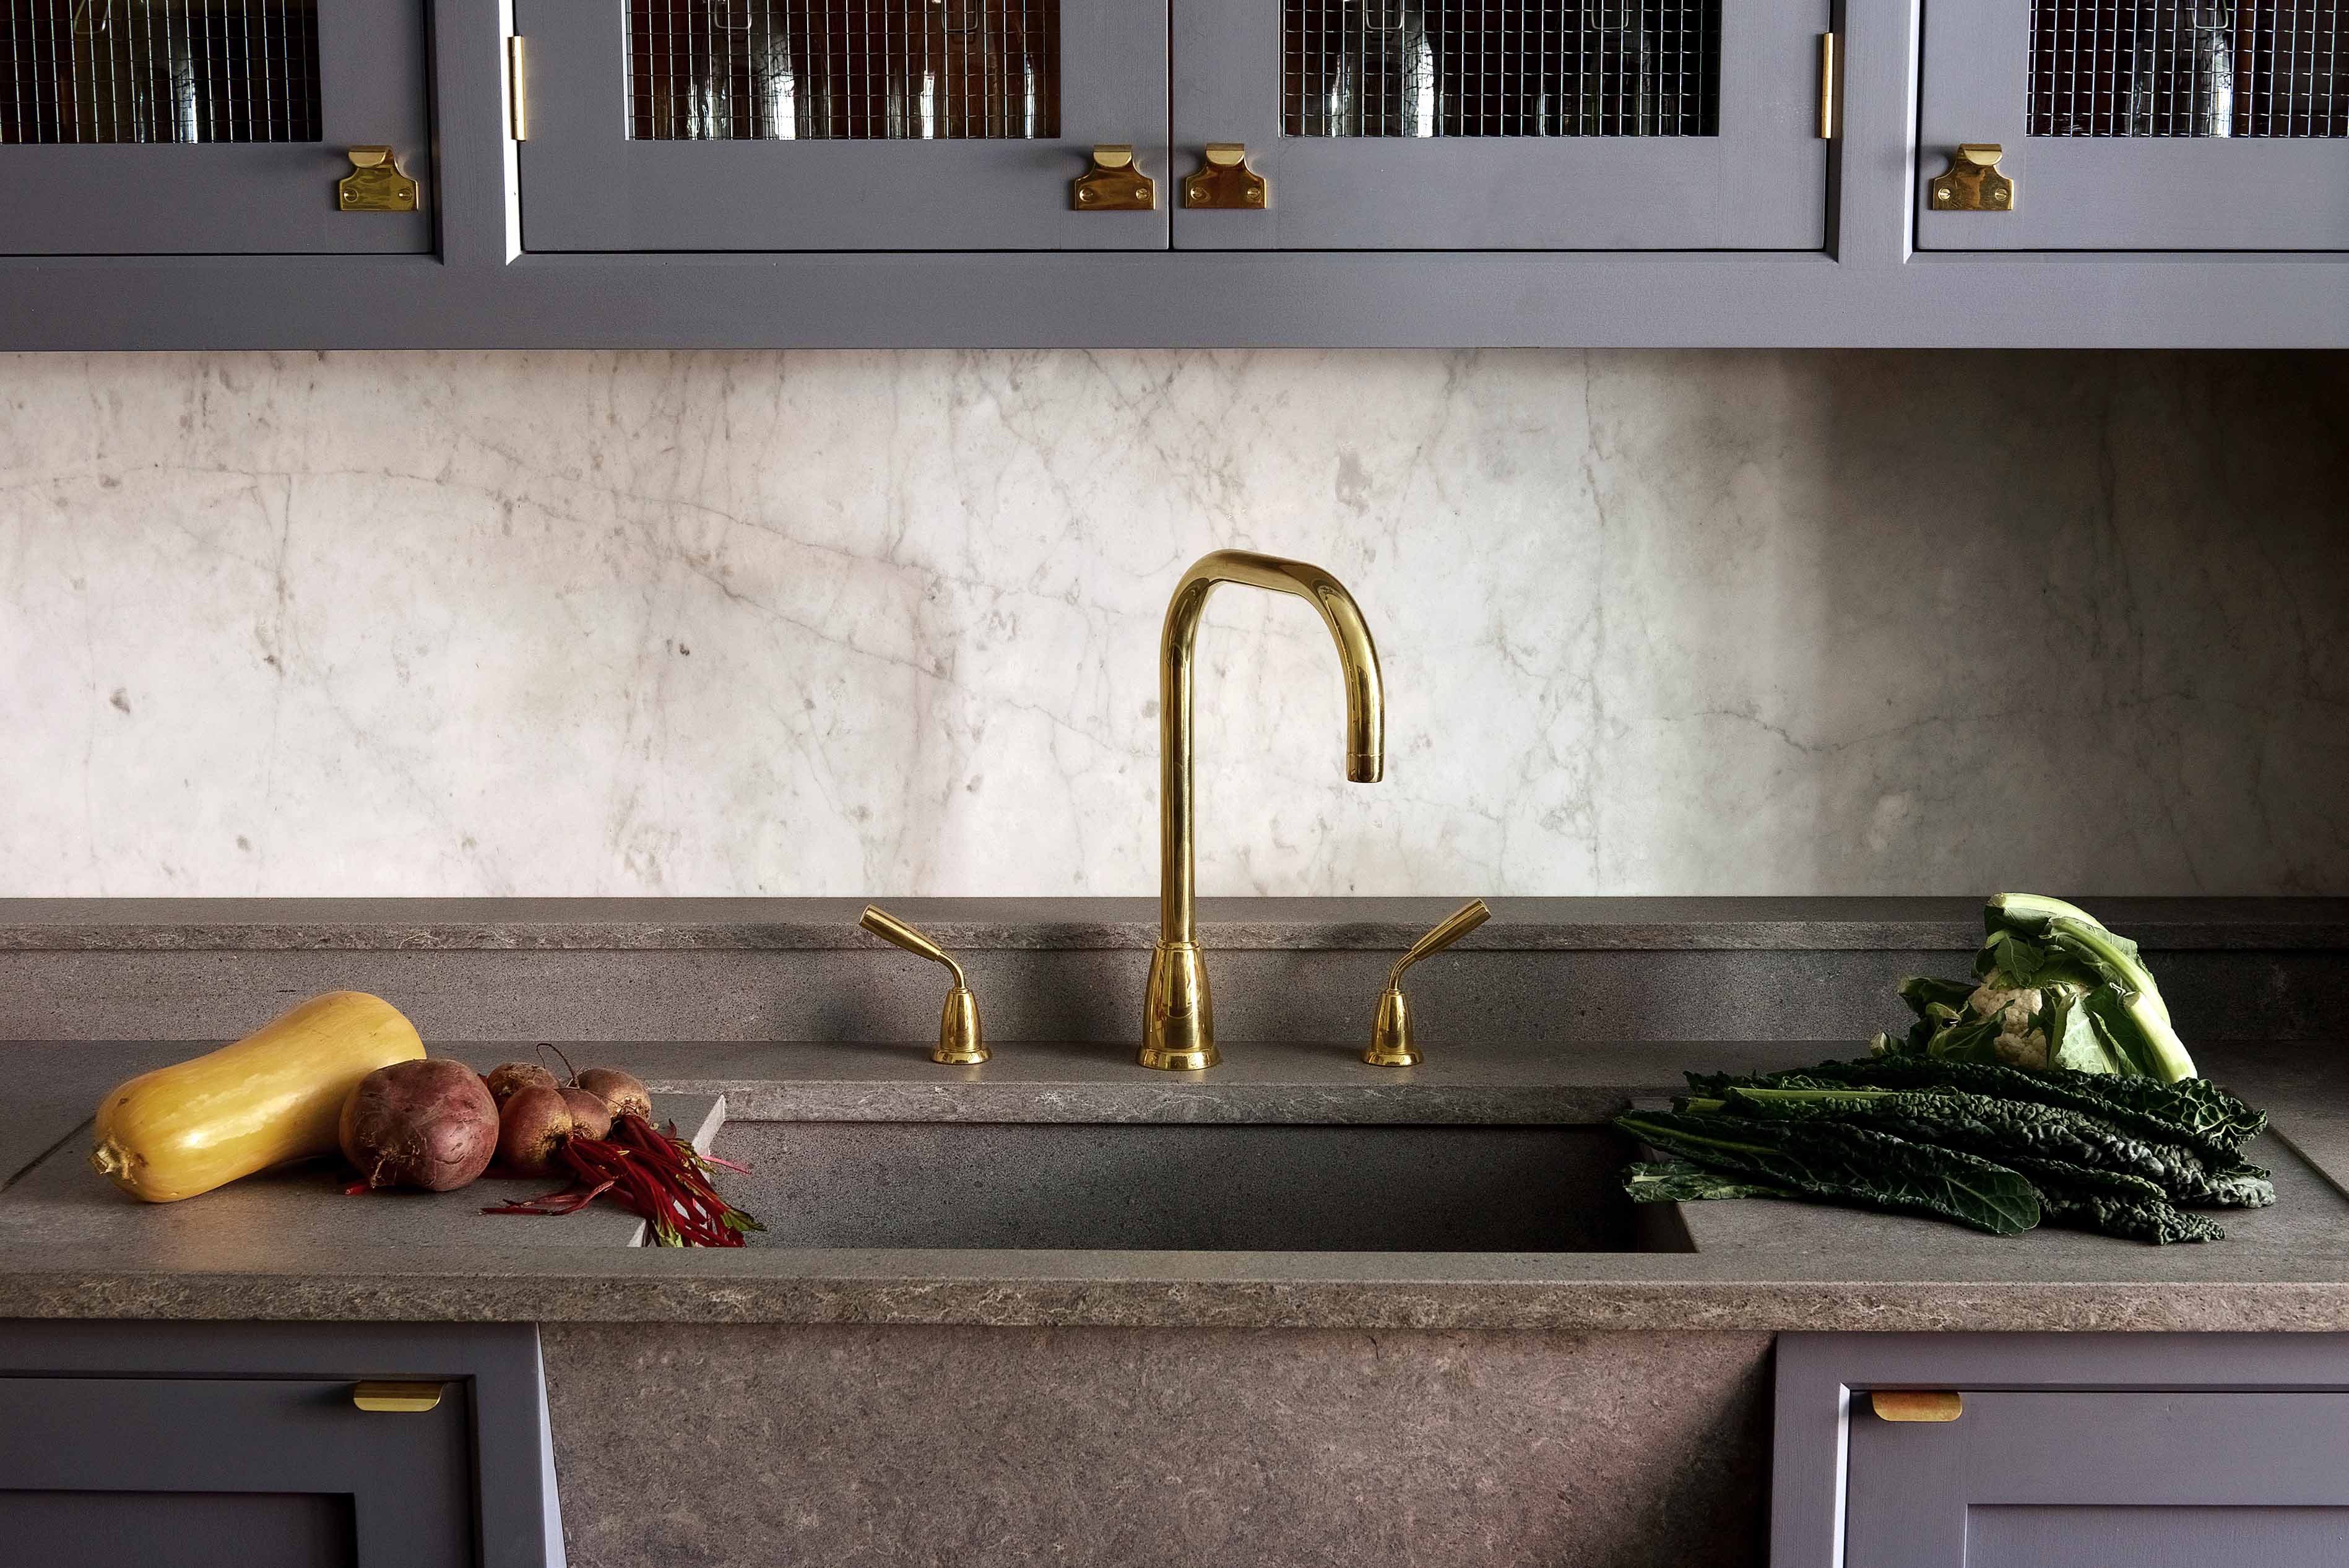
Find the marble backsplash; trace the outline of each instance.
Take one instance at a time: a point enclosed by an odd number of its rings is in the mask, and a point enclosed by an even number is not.
[[[1379,639],[1390,694],[1387,782],[1344,784],[1336,665],[1307,607],[1227,588],[1202,640],[1199,881],[1204,893],[1968,892],[2013,886],[2121,893],[2349,890],[2349,357],[2099,353],[1072,353],[5,357],[0,369],[0,895],[1146,893],[1155,888],[1155,640],[1168,589],[1197,553],[1234,545],[1315,559],[1350,585]]]

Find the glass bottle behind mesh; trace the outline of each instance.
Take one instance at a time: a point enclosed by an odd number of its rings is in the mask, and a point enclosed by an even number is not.
[[[2030,130],[2035,135],[2104,137],[2231,137],[2236,131],[2236,11],[2231,5],[2178,4],[2172,0],[2131,5],[2085,25],[2079,5],[2068,0],[2039,0],[2035,7]]]
[[[1288,134],[1317,137],[1361,136],[1423,137],[1434,134],[1434,64],[1423,0],[1290,0],[1288,14]]]

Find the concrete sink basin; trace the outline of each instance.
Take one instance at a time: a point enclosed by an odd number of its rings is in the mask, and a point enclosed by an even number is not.
[[[754,1243],[809,1248],[1462,1252],[1615,1251],[1635,1250],[1633,1211],[1617,1182],[1630,1147],[1605,1127],[1572,1126],[768,1121],[728,1121],[717,1134],[715,1153],[752,1167],[752,1175],[728,1177],[725,1190],[769,1227]]]

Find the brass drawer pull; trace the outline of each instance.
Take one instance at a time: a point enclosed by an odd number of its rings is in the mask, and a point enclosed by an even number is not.
[[[1959,1419],[1962,1412],[1962,1394],[1952,1390],[1874,1390],[1868,1397],[1877,1417],[1890,1422],[1915,1423],[1948,1423]]]
[[[1965,144],[1951,155],[1949,168],[1930,180],[1929,205],[1932,211],[2011,212],[2014,206],[2013,182],[1997,171],[2003,154],[2001,144]]]
[[[1157,198],[1155,182],[1139,170],[1132,145],[1110,144],[1092,148],[1088,170],[1072,182],[1072,205],[1078,211],[1155,211]]]
[[[376,1413],[420,1413],[431,1411],[440,1403],[445,1385],[438,1381],[360,1381],[353,1389],[353,1403],[359,1410]]]
[[[1268,186],[1266,179],[1247,165],[1247,147],[1241,143],[1216,143],[1204,148],[1205,166],[1186,178],[1184,186],[1185,206],[1189,209],[1264,210],[1268,201]]]
[[[337,182],[337,205],[343,212],[415,212],[418,202],[418,182],[398,169],[393,149],[386,145],[348,147],[346,153],[354,169]]]

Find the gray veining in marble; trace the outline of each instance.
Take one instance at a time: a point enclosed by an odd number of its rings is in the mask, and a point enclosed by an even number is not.
[[[1255,594],[1222,595],[1202,646],[1199,880],[1206,893],[1979,892],[2007,885],[2147,892],[2315,892],[2344,887],[2349,851],[2332,783],[2349,771],[2349,579],[2338,357],[2232,354],[1268,353],[17,356],[0,371],[0,893],[59,895],[405,893],[1148,894],[1155,885],[1154,644],[1166,594],[1189,558],[1237,545],[1319,560],[1355,590],[1379,639],[1390,691],[1388,782],[1363,789],[1340,780],[1337,682],[1310,614]]]

